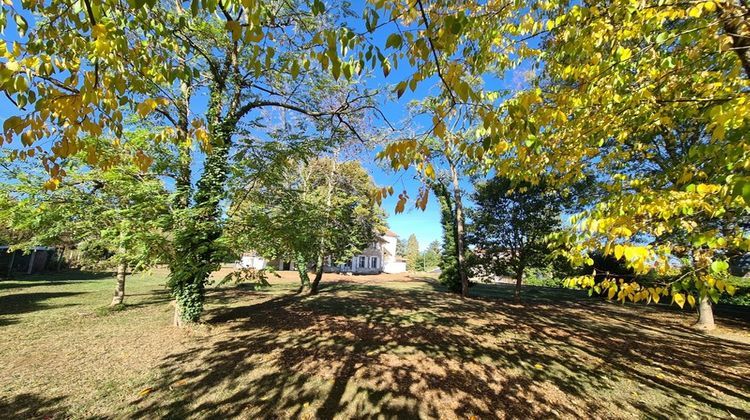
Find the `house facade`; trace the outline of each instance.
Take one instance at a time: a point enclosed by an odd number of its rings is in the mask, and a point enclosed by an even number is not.
[[[401,258],[396,256],[396,249],[398,241],[398,235],[389,230],[375,242],[350,259],[340,264],[335,264],[329,256],[323,271],[330,272],[339,272],[361,274],[401,273],[406,271],[406,262]],[[268,267],[272,267],[277,270],[296,270],[295,262],[278,259],[267,261],[256,253],[251,252],[243,254],[242,259],[237,262],[237,267],[261,269]]]

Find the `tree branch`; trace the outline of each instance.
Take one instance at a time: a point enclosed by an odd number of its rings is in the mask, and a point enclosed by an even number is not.
[[[439,77],[446,88],[449,95],[451,99],[451,104],[455,106],[456,100],[453,93],[451,88],[443,76],[438,55],[434,46],[431,36],[427,35],[428,42],[433,55],[436,67],[437,72]],[[421,0],[417,0],[417,5],[420,10],[427,32],[431,28],[426,14],[423,6]]]

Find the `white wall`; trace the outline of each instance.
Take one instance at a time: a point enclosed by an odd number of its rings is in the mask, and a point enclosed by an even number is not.
[[[393,274],[402,273],[406,272],[406,262],[400,261],[393,261],[385,264],[383,268],[383,272]]]
[[[396,254],[398,238],[390,236],[385,236],[382,238],[386,241],[382,245],[386,252],[386,259],[385,263],[392,262],[396,262]]]
[[[241,257],[241,260],[235,265],[239,266],[236,268],[253,268],[258,270],[266,268],[266,261],[262,257],[256,256],[250,256],[246,255]]]

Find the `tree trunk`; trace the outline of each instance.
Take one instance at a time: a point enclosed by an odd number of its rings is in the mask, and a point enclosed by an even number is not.
[[[190,143],[188,139],[189,133],[189,108],[191,92],[191,85],[183,81],[181,84],[181,97],[177,104],[178,119],[177,124],[178,166],[175,181],[175,204],[180,210],[189,207],[192,190],[191,177],[191,169],[192,157],[190,147],[185,145]]]
[[[708,331],[715,329],[715,325],[711,301],[709,296],[704,296],[699,298],[698,308],[698,312],[699,316],[698,320],[694,327],[701,330]]]
[[[178,301],[175,299],[173,302],[174,308],[175,308],[173,316],[173,325],[179,327],[183,325],[183,322],[179,305]]]
[[[451,161],[450,167],[454,192],[456,227],[456,247],[458,263],[458,269],[461,281],[461,297],[465,299],[468,295],[468,291],[469,285],[464,256],[464,238],[465,234],[463,210],[461,192],[458,177],[458,173],[455,166]]]
[[[117,266],[116,282],[116,286],[113,298],[110,306],[114,306],[118,305],[123,304],[125,295],[125,285],[127,270],[127,263],[122,262]]]
[[[514,299],[516,303],[520,303],[521,301],[521,290],[523,279],[523,274],[524,270],[523,267],[518,267],[516,273],[516,282],[514,295]]]
[[[61,267],[64,257],[65,247],[62,247],[59,255],[58,258],[56,266],[56,270],[58,273],[61,269]]]
[[[12,251],[11,253],[10,262],[7,272],[7,277],[10,277],[12,274],[13,270],[13,266],[15,262],[15,257],[16,251]]]
[[[301,285],[297,293],[301,293],[311,288],[310,280],[307,271],[307,262],[304,257],[300,254],[298,254],[295,261],[297,270],[300,278]]]
[[[323,275],[323,271],[325,247],[325,242],[324,238],[327,230],[330,229],[332,205],[332,197],[334,190],[334,177],[336,176],[338,165],[338,150],[335,150],[333,158],[331,172],[327,176],[326,218],[323,230],[320,235],[320,243],[317,261],[315,277],[312,283],[310,291],[311,295],[317,294],[319,289],[319,284]]]
[[[205,296],[205,286],[210,274],[220,266],[219,245],[215,242],[222,236],[223,226],[220,220],[222,211],[221,202],[225,195],[225,184],[227,177],[229,154],[232,133],[235,126],[235,122],[220,123],[221,102],[212,96],[207,114],[211,144],[211,150],[205,158],[203,172],[197,183],[193,200],[194,204],[190,216],[180,219],[175,230],[174,249],[174,257],[170,267],[170,283],[172,294],[177,301],[176,309],[180,318],[186,322],[198,322],[202,313]]]
[[[310,294],[313,295],[317,294],[319,290],[319,284],[322,278],[323,274],[323,267],[324,259],[321,253],[318,258],[317,263],[315,277],[311,285]]]
[[[719,15],[719,19],[726,34],[729,35],[732,41],[732,49],[736,54],[745,72],[746,78],[750,79],[750,39],[746,30],[742,30],[748,27],[747,17],[750,12],[746,2],[744,5],[741,0],[735,0],[721,3],[718,9]]]

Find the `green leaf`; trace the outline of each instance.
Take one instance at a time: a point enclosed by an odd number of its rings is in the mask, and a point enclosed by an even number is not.
[[[14,19],[16,23],[19,36],[23,37],[25,34],[28,28],[28,24],[26,20],[19,14],[14,14]]]
[[[729,268],[729,264],[725,261],[718,260],[712,262],[710,268],[712,273],[720,273],[725,271]]]
[[[720,293],[718,290],[714,289],[710,289],[708,293],[711,299],[715,304],[718,303],[718,302],[720,298]]]
[[[395,49],[397,49],[401,47],[403,43],[403,39],[399,33],[394,33],[390,35],[389,35],[386,41],[386,48],[391,47]]]

